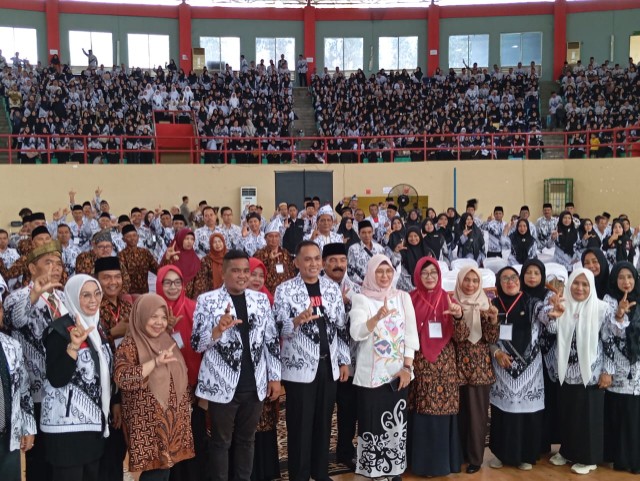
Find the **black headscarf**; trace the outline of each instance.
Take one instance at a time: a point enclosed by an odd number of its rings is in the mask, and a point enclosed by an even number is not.
[[[630,322],[629,326],[625,328],[625,338],[624,349],[620,349],[632,365],[636,363],[640,357],[640,310],[637,304],[630,308],[628,316]],[[632,273],[634,280],[634,288],[631,292],[627,293],[627,300],[630,302],[640,302],[640,284],[636,268],[630,263],[626,261],[616,262],[611,271],[609,278],[609,288],[608,293],[619,302],[624,297],[625,293],[618,288],[617,279],[619,274],[622,269],[627,269]]]
[[[406,227],[415,226],[420,226],[421,222],[421,213],[420,209],[414,209],[408,214],[406,219],[405,221],[405,225]],[[412,220],[410,214],[412,213],[415,212],[417,216],[416,220]]]
[[[549,290],[545,287],[546,281],[546,269],[544,263],[537,259],[528,259],[523,264],[520,275],[521,290],[526,293],[531,297],[541,301],[544,300]],[[539,270],[541,274],[541,279],[540,284],[534,287],[530,287],[525,284],[525,274],[529,266],[536,266]]]
[[[532,245],[535,244],[535,240],[531,234],[529,222],[525,219],[519,219],[516,225],[516,229],[509,236],[511,243],[511,250],[517,262],[524,265],[529,257],[528,255]],[[525,234],[520,234],[518,228],[521,223],[526,223],[527,230]]]
[[[616,249],[616,262],[623,261],[628,261],[632,263],[635,255],[635,250],[630,236],[628,232],[624,232],[624,226],[621,220],[617,219],[613,221],[611,228],[613,234],[613,227],[618,223],[623,229],[623,234],[615,240],[613,247],[609,245],[609,242],[611,235],[604,239],[603,244],[605,249]]]
[[[433,253],[436,259],[440,259],[440,255],[443,247],[446,241],[444,233],[440,230],[437,229],[436,224],[432,219],[427,218],[422,222],[422,226],[421,228],[424,238],[423,238],[426,245]],[[426,223],[431,223],[435,229],[431,232],[426,232]]]
[[[353,227],[353,220],[351,228],[347,228],[346,224],[348,220],[352,220],[347,218],[343,218],[339,226],[338,231],[339,234],[343,235],[345,242],[346,247],[348,251],[350,246],[359,242],[360,240],[358,235]]]
[[[388,245],[393,252],[397,246],[401,241],[405,239],[406,235],[406,230],[404,224],[399,216],[395,216],[390,220],[390,224],[392,227],[394,222],[397,218],[401,222],[403,226],[401,230],[393,231],[390,235]]]
[[[508,266],[501,269],[496,275],[496,286],[498,295],[492,302],[494,306],[498,309],[498,317],[501,324],[505,323],[505,319],[513,325],[512,338],[511,344],[520,356],[524,356],[526,350],[530,343],[531,339],[530,296],[522,291],[522,296],[518,299],[518,294],[512,296],[505,293],[500,283],[500,277],[504,272],[509,271],[518,276],[517,271],[513,268]],[[510,310],[508,318],[505,318],[505,313]],[[510,352],[511,356],[516,353]]]
[[[593,228],[592,229],[586,244],[585,247],[590,248],[601,248],[601,241]],[[584,240],[583,239],[586,233],[585,222],[593,222],[589,219],[584,218],[586,219],[582,219],[580,225],[578,229],[578,235],[580,240]]]
[[[413,276],[417,263],[422,257],[429,256],[433,257],[434,255],[432,251],[427,246],[422,239],[420,228],[416,226],[408,227],[404,242],[405,249],[400,251],[401,255],[402,263],[407,272]],[[420,238],[419,244],[414,246],[409,243],[408,238],[410,233],[416,233]]]
[[[590,253],[594,254],[598,261],[600,268],[600,273],[596,276],[594,275],[595,284],[598,298],[602,300],[607,292],[609,276],[609,264],[603,251],[598,248],[588,248],[582,253],[581,260],[583,267],[585,261],[586,255]]]
[[[557,229],[558,236],[556,240],[556,245],[566,254],[570,256],[574,256],[574,246],[578,238],[578,233],[573,221],[573,217],[569,211],[563,211],[558,218]],[[572,218],[569,226],[565,226],[562,222],[562,219],[567,215]]]
[[[472,231],[470,235],[471,242],[467,241],[463,246],[462,243],[458,251],[458,256],[462,258],[467,257],[470,252],[472,254],[474,259],[478,259],[480,253],[484,246],[484,239],[483,234],[475,223],[474,221],[471,227]],[[458,225],[458,239],[462,236],[466,226],[466,221],[469,217],[474,218],[468,213],[464,213],[460,218]]]

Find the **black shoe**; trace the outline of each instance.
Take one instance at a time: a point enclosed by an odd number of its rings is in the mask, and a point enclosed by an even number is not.
[[[394,475],[391,479],[391,481],[402,481],[402,477],[399,475],[395,476]]]
[[[355,472],[356,467],[354,459],[338,458],[340,459],[336,459],[336,462],[343,465],[347,467],[350,471]]]
[[[471,464],[469,464],[466,469],[466,473],[471,474],[477,473],[481,468],[482,467],[477,465]]]

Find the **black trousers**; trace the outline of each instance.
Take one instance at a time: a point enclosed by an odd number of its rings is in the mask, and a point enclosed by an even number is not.
[[[99,459],[90,463],[82,465],[66,467],[61,467],[57,466],[52,468],[53,473],[52,478],[53,481],[97,481],[100,468],[100,461]]]
[[[105,440],[104,453],[100,460],[99,481],[122,481],[124,477],[123,464],[126,455],[127,447],[122,429],[115,429],[111,426],[109,437]]]
[[[487,252],[487,258],[498,258],[502,257],[502,253],[500,252]]]
[[[139,480],[142,481],[169,481],[170,471],[169,469],[154,469],[156,470],[145,471],[141,473]]]
[[[288,442],[288,464],[290,481],[308,481],[310,477],[317,481],[325,481],[328,477],[329,444],[331,431],[331,419],[336,397],[336,388],[337,382],[333,380],[332,371],[329,356],[324,360],[320,360],[315,379],[310,383],[302,383],[287,381],[283,381],[287,396],[286,403],[286,419]]]
[[[353,376],[346,382],[337,382],[337,389],[336,399],[337,409],[337,425],[338,431],[336,451],[336,459],[338,462],[351,461],[355,458],[356,451],[353,442],[356,431],[357,419],[357,409],[356,390],[353,384]]]
[[[41,403],[34,403],[34,414],[37,426],[37,434],[35,439],[35,443],[32,449],[26,452],[25,456],[26,468],[26,481],[52,481],[52,473],[50,464],[46,460],[44,443],[42,439],[40,425]]]
[[[249,481],[252,473],[253,463],[255,434],[262,410],[263,402],[258,399],[256,391],[250,392],[236,392],[232,400],[227,404],[209,402],[209,408],[212,430],[210,448],[210,456],[213,481],[227,481],[229,470],[229,450],[233,442],[234,447],[233,464],[234,481]]]
[[[170,481],[204,481],[210,479],[211,468],[209,462],[209,457],[206,427],[206,412],[196,404],[192,408],[191,423],[194,442],[195,456],[196,457],[179,462],[170,469]]]
[[[0,479],[3,481],[20,481],[21,477],[20,462],[20,450],[12,451],[9,450],[10,442],[10,433],[6,433],[1,435],[0,436]]]

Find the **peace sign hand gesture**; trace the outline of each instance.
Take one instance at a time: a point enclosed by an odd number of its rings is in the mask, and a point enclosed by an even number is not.
[[[448,309],[443,312],[445,314],[449,314],[455,319],[460,319],[462,316],[462,307],[458,304],[454,303],[451,298],[447,295],[446,296],[448,303]]]
[[[313,307],[310,301],[308,308],[304,310],[297,316],[293,319],[294,327],[298,327],[302,324],[307,323],[319,318],[320,316],[314,313]]]
[[[73,350],[77,351],[88,336],[95,328],[95,326],[90,326],[89,328],[85,329],[81,322],[79,314],[78,316],[77,314],[75,326],[70,330],[71,345]]]
[[[182,315],[176,317],[173,312],[171,307],[170,309],[169,307],[168,316],[168,325],[172,330],[175,326],[183,317]]]
[[[623,297],[618,304],[618,308],[616,312],[616,319],[623,319],[624,315],[629,313],[632,307],[636,305],[636,302],[631,302],[627,299],[628,293],[626,291]]]
[[[213,339],[216,340],[220,338],[225,331],[237,325],[242,323],[242,320],[238,319],[231,315],[231,303],[229,302],[226,307],[224,313],[220,318],[218,324],[214,327],[212,335]]]
[[[557,319],[563,315],[565,311],[565,308],[563,304],[565,298],[560,295],[555,295],[551,297],[550,301],[552,305],[552,310],[548,314],[549,317],[553,319]]]
[[[170,261],[175,261],[179,259],[179,256],[174,246],[169,246],[166,251],[165,256],[166,260],[172,262]]]
[[[41,276],[37,277],[34,282],[30,295],[31,305],[35,304],[40,296],[45,293],[53,289],[62,287],[61,282],[52,282],[52,274],[53,266],[49,266],[47,272]]]

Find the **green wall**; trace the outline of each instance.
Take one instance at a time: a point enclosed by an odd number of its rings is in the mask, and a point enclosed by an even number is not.
[[[587,63],[591,56],[595,57],[596,61],[600,63],[607,59],[612,60],[616,63],[627,65],[629,53],[629,36],[636,31],[640,31],[640,9],[600,12],[581,13],[568,15],[567,24],[567,41],[581,41],[581,55],[583,63]],[[614,35],[614,58],[610,59],[611,49],[611,35]]]
[[[172,19],[145,17],[117,16],[87,15],[81,14],[60,14],[60,45],[62,62],[67,62],[69,58],[69,30],[112,32],[114,62],[117,62],[117,42],[119,42],[120,63],[128,64],[128,56],[127,35],[130,33],[170,35],[170,56],[179,64],[178,34],[178,19]]]
[[[538,15],[536,16],[513,16],[478,18],[462,18],[440,19],[440,68],[448,71],[449,36],[467,34],[489,34],[489,68],[494,64],[500,65],[500,33],[542,32],[542,78],[550,81],[553,73],[553,15]],[[527,66],[530,61],[526,61],[522,64]]]
[[[304,23],[295,21],[247,20],[226,20],[204,19],[192,19],[192,47],[200,47],[199,37],[240,37],[240,44],[241,52],[249,62],[256,59],[255,38],[260,37],[266,37],[295,38],[296,58],[288,60],[290,69],[294,71],[298,53],[304,53]],[[269,65],[269,59],[265,59],[265,64]]]
[[[0,26],[24,28],[35,28],[37,32],[38,60],[45,65],[48,63],[48,57],[46,35],[46,17],[44,12],[39,12],[4,9],[0,9]],[[8,60],[15,52],[10,52],[11,56],[6,54],[10,53],[5,51],[3,54]]]
[[[319,73],[324,69],[324,37],[362,37],[364,58],[363,64],[365,75],[378,71],[378,37],[389,36],[418,36],[418,66],[426,72],[427,46],[427,19],[422,20],[352,21],[320,21],[316,23],[316,68]],[[373,47],[373,68],[369,70],[369,63],[372,45]],[[330,71],[334,70],[335,66],[326,65]]]

